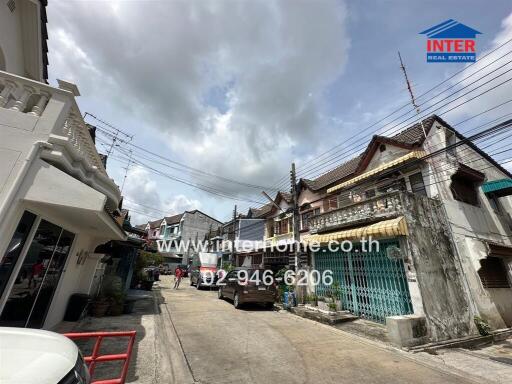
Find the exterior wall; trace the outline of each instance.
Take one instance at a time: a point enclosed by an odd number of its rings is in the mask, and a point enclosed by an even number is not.
[[[198,211],[193,211],[189,212],[185,212],[181,224],[181,241],[185,242],[189,241],[194,242],[197,238],[199,242],[204,240],[205,236],[209,233],[210,229],[215,230],[223,224]],[[187,265],[191,254],[185,254],[183,258],[183,263]]]
[[[483,287],[478,274],[480,267],[480,260],[488,257],[485,241],[493,242],[509,246],[512,245],[510,212],[512,212],[512,199],[508,197],[499,198],[502,209],[502,213],[495,212],[486,196],[479,187],[479,207],[455,200],[450,190],[450,177],[456,170],[456,163],[460,162],[485,174],[486,181],[510,178],[466,144],[455,148],[454,154],[439,155],[435,165],[438,170],[437,187],[432,186],[432,194],[440,194],[443,198],[456,246],[464,269],[464,273],[470,293],[470,297],[477,313],[489,323],[493,329],[497,329],[512,325],[512,289],[505,288],[495,289],[487,289]],[[446,145],[445,127],[438,125],[430,131],[429,140],[431,148],[435,150]],[[427,183],[435,183],[436,179],[432,175]],[[509,268],[508,275],[512,280],[512,274]],[[504,260],[505,264],[509,264],[510,260]]]
[[[203,240],[205,235],[209,233],[210,229],[215,230],[222,224],[199,211],[193,212],[185,212],[182,221],[181,237],[184,242],[189,240],[194,241],[197,235],[199,242]]]
[[[411,151],[410,150],[394,146],[389,144],[385,144],[386,150],[382,152],[378,149],[373,156],[367,167],[363,172],[369,171],[381,165],[389,162],[407,154]]]
[[[34,80],[41,81],[43,76],[42,45],[40,11],[40,5],[39,1],[33,0],[15,0],[15,11],[11,12],[7,5],[7,1],[0,4],[0,69],[21,76],[29,78]]]
[[[414,292],[421,291],[421,300],[432,340],[437,341],[452,338],[462,337],[475,332],[473,321],[473,314],[470,309],[463,276],[459,260],[452,249],[443,212],[437,201],[411,194],[406,194],[404,203],[409,234],[406,238],[408,250],[408,257],[413,260],[406,261],[406,266],[415,268],[408,271],[408,278],[412,296]],[[415,313],[419,303],[417,296],[415,308]],[[413,286],[417,284],[418,290]],[[412,281],[416,278],[416,282]]]
[[[0,7],[0,49],[4,55],[6,65],[5,69],[0,68],[0,70],[5,70],[9,72],[23,76],[25,72],[24,69],[24,64],[22,34],[22,28],[19,9],[12,13],[3,1]]]
[[[264,234],[265,228],[265,219],[240,219],[238,223],[238,232],[236,238],[238,240],[242,240],[263,241]]]

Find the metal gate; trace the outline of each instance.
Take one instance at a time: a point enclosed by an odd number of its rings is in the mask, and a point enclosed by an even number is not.
[[[322,273],[326,270],[332,270],[335,287],[339,284],[339,292],[342,308],[368,320],[384,323],[387,316],[411,314],[413,310],[403,262],[401,259],[392,259],[387,256],[387,248],[391,246],[398,247],[398,240],[386,240],[380,242],[378,249],[373,249],[369,252],[362,252],[361,245],[355,243],[351,252],[332,252],[325,248],[315,253],[315,269]],[[333,286],[325,286],[320,281],[316,289],[318,296],[326,296],[333,290]]]

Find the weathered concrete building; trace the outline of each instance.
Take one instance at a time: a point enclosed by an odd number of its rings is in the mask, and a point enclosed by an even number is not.
[[[512,326],[512,291],[510,287],[512,254],[511,231],[509,223],[511,174],[436,115],[391,137],[374,136],[364,153],[320,177],[338,181],[317,195],[322,199],[321,212],[309,218],[307,240],[323,243],[323,248],[312,255],[312,266],[319,271],[332,270],[340,289],[339,294],[343,308],[367,319],[387,324],[391,338],[400,345],[410,345],[475,334],[474,316],[480,316],[495,329]],[[350,251],[326,249],[329,240],[352,240],[355,246]],[[380,241],[378,249],[365,249],[362,240],[371,237]],[[316,294],[324,295],[330,288],[319,283]],[[319,179],[302,182],[311,190]],[[332,196],[336,196],[336,209],[332,205]]]

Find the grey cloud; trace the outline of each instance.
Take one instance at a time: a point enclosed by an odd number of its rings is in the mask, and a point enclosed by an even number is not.
[[[102,3],[91,6],[91,2],[54,2],[49,6],[50,59],[61,52],[69,52],[49,67],[57,72],[57,76],[68,73],[73,75],[84,93],[96,94],[126,113],[166,133],[174,144],[191,147],[198,141],[224,140],[215,149],[198,156],[193,150],[185,161],[194,166],[231,177],[262,183],[279,178],[288,168],[293,146],[314,146],[321,136],[316,133],[321,122],[322,91],[341,74],[346,60],[349,41],[344,28],[346,12],[344,4],[338,1],[168,1]],[[221,113],[204,104],[204,96],[212,86],[226,86],[230,87],[226,101],[230,120],[221,135],[214,123]],[[75,48],[83,51],[85,57],[63,46],[63,40],[55,37],[60,33],[65,35]],[[233,192],[244,192],[234,186]],[[233,161],[226,164],[226,157]]]

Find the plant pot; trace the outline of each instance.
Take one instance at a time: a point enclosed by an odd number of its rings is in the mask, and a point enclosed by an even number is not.
[[[126,300],[123,307],[123,314],[129,314],[133,312],[135,303],[135,300]]]
[[[152,290],[152,287],[154,282],[152,281],[144,281],[141,283],[141,287],[143,290],[150,291]]]
[[[121,303],[122,304],[115,303],[110,306],[109,314],[112,316],[118,316],[122,314],[123,312],[123,304]]]
[[[96,301],[98,302],[93,302],[91,308],[91,312],[92,316],[97,317],[104,317],[106,314],[110,306],[108,302],[104,301]]]

